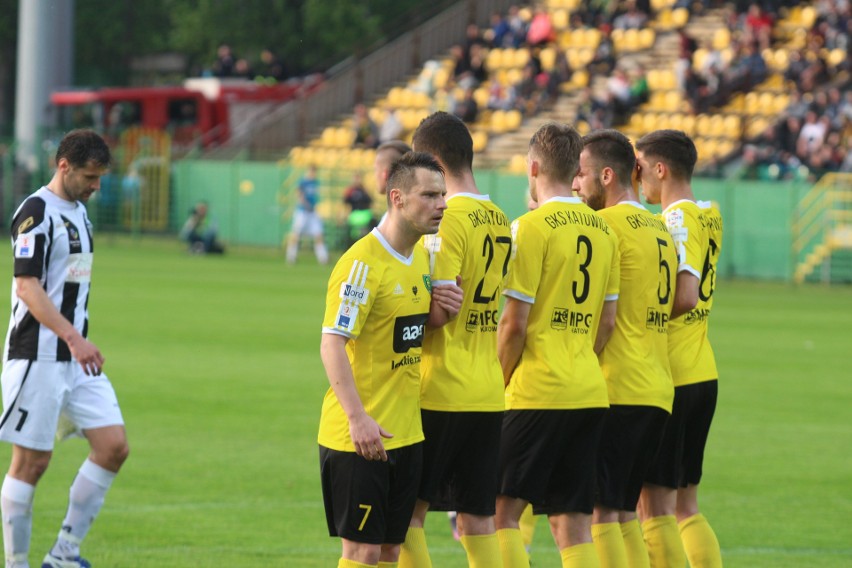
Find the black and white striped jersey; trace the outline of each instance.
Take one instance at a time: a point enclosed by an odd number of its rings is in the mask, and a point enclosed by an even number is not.
[[[63,316],[86,338],[88,329],[88,315],[87,308],[93,257],[92,227],[82,203],[63,200],[43,186],[24,201],[14,215],[11,226],[15,276],[32,276],[38,278],[50,299]],[[19,359],[46,361],[72,361],[71,353],[65,341],[58,338],[55,333],[38,322],[30,312],[26,304],[18,298],[16,284],[13,279],[11,298],[12,310],[4,353],[4,360]]]

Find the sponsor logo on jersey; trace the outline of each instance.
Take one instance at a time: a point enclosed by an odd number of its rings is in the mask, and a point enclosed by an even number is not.
[[[354,303],[361,304],[361,305],[366,304],[369,296],[369,290],[360,286],[356,286],[349,283],[344,282],[341,286],[340,296],[344,301],[348,300]]]
[[[68,246],[71,254],[84,252],[82,250],[82,245],[79,231],[74,223],[73,223],[68,219],[61,215],[65,226],[69,241]]]
[[[425,325],[428,315],[424,313],[405,316],[397,317],[394,324],[393,341],[393,349],[395,353],[406,353],[413,348],[421,348]]]
[[[412,356],[408,355],[404,355],[397,361],[391,360],[391,370],[395,370],[400,367],[418,363],[420,363],[421,359],[419,355]]]
[[[551,320],[551,327],[556,330],[565,330],[570,327],[572,332],[576,334],[588,334],[593,322],[593,315],[589,313],[578,312],[565,308],[558,307],[553,309]]]
[[[689,312],[683,316],[683,321],[685,325],[692,325],[697,323],[701,323],[705,321],[709,318],[710,313],[710,309],[694,309]]]
[[[348,331],[353,331],[357,317],[358,309],[357,305],[353,305],[345,302],[341,304],[339,309],[336,323],[336,327]]]
[[[670,228],[683,226],[684,220],[684,215],[683,210],[678,208],[671,211],[665,214],[667,224]]]
[[[655,308],[648,308],[646,316],[646,329],[656,330],[661,333],[665,333],[667,324],[669,319],[669,315]]]
[[[34,254],[34,236],[27,234],[19,234],[15,242],[15,258],[33,258]]]
[[[31,227],[35,224],[34,219],[31,215],[21,223],[18,227],[17,231],[18,235],[24,233]]]
[[[497,310],[485,310],[483,311],[470,309],[467,314],[465,327],[466,331],[473,333],[478,331],[481,332],[496,332],[497,326]]]

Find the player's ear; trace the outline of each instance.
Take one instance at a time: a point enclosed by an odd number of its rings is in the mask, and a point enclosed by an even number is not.
[[[601,183],[606,184],[610,183],[614,176],[614,171],[609,167],[603,167],[600,173],[600,179]]]
[[[393,188],[388,190],[388,194],[390,199],[391,204],[396,207],[401,207],[403,203],[403,196],[402,191],[398,188]]]

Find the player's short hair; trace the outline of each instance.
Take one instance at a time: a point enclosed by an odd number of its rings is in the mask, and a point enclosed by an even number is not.
[[[529,148],[531,154],[539,163],[539,171],[544,175],[558,182],[570,184],[577,173],[579,166],[579,157],[583,147],[583,143],[579,134],[571,125],[550,122],[543,125],[530,139]]]
[[[412,145],[419,152],[426,152],[435,156],[444,165],[448,174],[455,177],[472,170],[473,154],[473,141],[469,130],[461,119],[451,114],[442,111],[438,111],[423,119],[413,134]]]
[[[404,155],[392,165],[389,173],[387,186],[388,190],[388,199],[390,199],[390,189],[395,188],[400,189],[403,193],[407,193],[413,188],[416,183],[416,169],[424,169],[439,173],[443,176],[444,170],[439,162],[429,153],[412,151]]]
[[[403,155],[411,151],[411,148],[408,144],[401,140],[389,140],[379,145],[376,150],[377,155],[386,151],[389,153],[392,151],[397,154],[394,159],[397,159]]]
[[[636,162],[634,149],[628,138],[619,131],[612,129],[605,129],[592,132],[583,137],[584,150],[587,150],[595,165],[596,169],[600,170],[605,167],[610,167],[615,173],[621,184],[630,184],[631,177]]]
[[[640,138],[636,143],[636,150],[643,152],[646,158],[664,163],[672,173],[675,178],[687,181],[691,180],[697,159],[697,151],[693,141],[683,132],[678,130],[665,129],[654,131]]]
[[[94,131],[87,129],[77,129],[69,132],[64,136],[60,143],[55,156],[57,165],[63,157],[74,167],[81,168],[87,166],[90,162],[100,167],[108,167],[111,161],[111,156],[109,148],[104,140]]]

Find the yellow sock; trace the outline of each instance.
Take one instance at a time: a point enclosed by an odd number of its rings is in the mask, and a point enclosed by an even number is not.
[[[647,549],[651,568],[684,568],[686,564],[686,556],[678,530],[677,522],[674,515],[668,515],[650,518],[641,524]]]
[[[567,547],[561,550],[560,554],[562,561],[562,568],[600,568],[600,563],[594,543],[586,543]]]
[[[528,504],[525,509],[519,521],[519,525],[525,547],[529,548],[533,540],[537,518],[537,517],[533,515],[533,509],[531,504]]]
[[[621,523],[621,530],[627,557],[627,564],[629,568],[650,568],[650,563],[647,549],[642,534],[638,519],[634,519],[625,523]]]
[[[377,568],[398,568],[398,562],[386,562],[380,561],[378,564]]]
[[[465,535],[461,536],[461,542],[467,554],[469,565],[470,568],[492,568],[502,566],[502,560],[500,546],[496,534],[490,534],[486,535]]]
[[[340,558],[338,564],[338,568],[377,568],[376,565],[363,564],[355,561],[342,558]]]
[[[722,560],[719,542],[712,528],[704,516],[700,513],[690,517],[679,523],[680,536],[691,568],[722,568]]]
[[[529,568],[530,564],[529,557],[525,549],[522,535],[520,530],[516,529],[502,529],[497,531],[497,536],[500,548],[504,568]]]
[[[401,547],[399,562],[399,568],[431,568],[432,565],[427,546],[424,529],[421,527],[409,527],[405,540]]]
[[[627,568],[627,556],[624,542],[619,523],[616,522],[612,523],[601,523],[593,524],[591,528],[591,532],[595,548],[597,552],[601,568]]]

